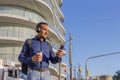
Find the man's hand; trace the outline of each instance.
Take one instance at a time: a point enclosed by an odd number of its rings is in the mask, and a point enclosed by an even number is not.
[[[55,54],[59,57],[57,58],[61,58],[65,53],[66,52],[62,49],[59,49],[57,53]]]
[[[41,53],[36,53],[32,58],[33,63],[34,62],[37,62],[42,61],[42,53],[40,52]]]

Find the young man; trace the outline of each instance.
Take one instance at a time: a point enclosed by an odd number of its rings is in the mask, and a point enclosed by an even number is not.
[[[47,23],[43,22],[41,22],[37,24],[36,28],[36,32],[38,33],[36,37],[31,39],[31,44],[29,52],[29,55],[27,56],[24,55],[27,53],[28,49],[29,48],[27,44],[27,39],[25,42],[22,49],[20,54],[18,60],[23,63],[27,63],[28,65],[28,67],[27,80],[50,80],[50,73],[48,69],[49,65],[49,60],[54,64],[62,61],[61,60],[61,59],[64,54],[64,50],[60,49],[57,51],[57,55],[54,54],[52,47],[46,40],[47,34],[48,36],[48,31],[49,27]]]

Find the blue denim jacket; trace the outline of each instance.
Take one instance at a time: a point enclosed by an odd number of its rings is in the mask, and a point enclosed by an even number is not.
[[[31,44],[29,51],[28,51],[28,47],[27,40],[25,42],[22,49],[20,54],[18,58],[19,61],[23,63],[27,63],[29,68],[35,69],[42,68],[48,68],[49,66],[49,60],[54,64],[58,62],[61,62],[61,58],[58,58],[54,53],[52,47],[46,40],[42,41],[40,41],[38,37],[34,37],[36,38],[32,38],[31,41],[32,39]],[[42,62],[33,62],[32,60],[32,56],[33,56],[37,53],[39,52],[42,51],[42,53],[43,59],[42,57]],[[30,52],[29,53],[29,55],[27,56],[24,55],[28,52]]]

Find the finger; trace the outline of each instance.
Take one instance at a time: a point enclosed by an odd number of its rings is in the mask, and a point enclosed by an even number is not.
[[[37,58],[42,58],[42,56],[37,56]]]
[[[60,49],[59,48],[58,52],[62,52],[64,50]]]
[[[36,54],[37,56],[41,56],[41,54]]]

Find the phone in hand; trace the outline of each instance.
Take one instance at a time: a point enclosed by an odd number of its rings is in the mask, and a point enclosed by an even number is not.
[[[59,49],[64,49],[64,45],[61,45]]]

